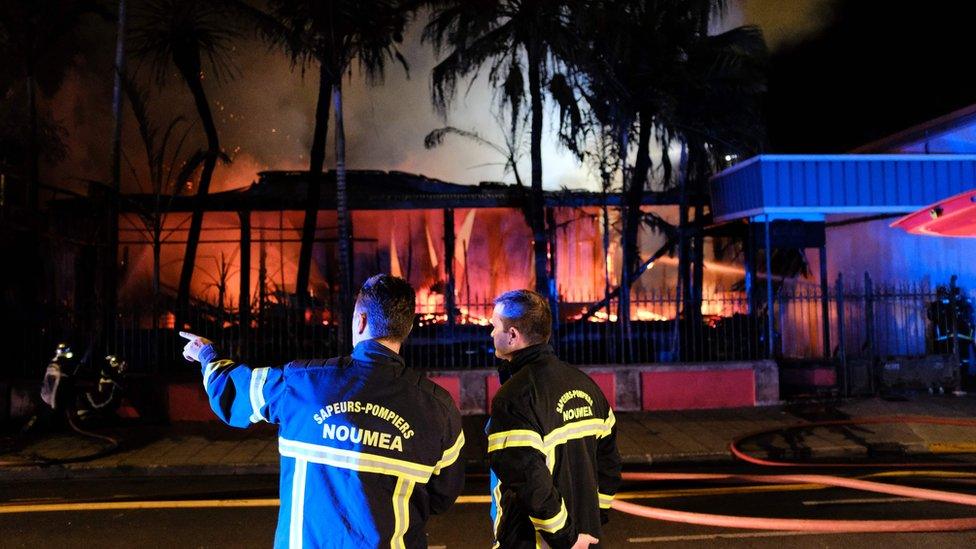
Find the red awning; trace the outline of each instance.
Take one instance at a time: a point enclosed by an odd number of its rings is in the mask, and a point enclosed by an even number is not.
[[[946,199],[903,217],[891,224],[891,227],[901,228],[912,234],[948,237],[976,237],[976,190],[970,190]]]

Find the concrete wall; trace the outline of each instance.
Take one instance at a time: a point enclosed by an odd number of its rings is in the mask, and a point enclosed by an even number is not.
[[[775,361],[748,362],[661,364],[598,366],[581,366],[599,385],[616,411],[627,411],[754,406],[771,405],[779,402],[779,372]],[[497,373],[492,368],[462,371],[432,371],[429,376],[452,393],[464,415],[487,414],[491,398],[497,388]]]
[[[780,401],[779,372],[775,361],[748,362],[581,366],[582,370],[594,379],[616,411],[664,410],[772,405]],[[142,384],[129,384],[133,394],[127,394],[127,401],[132,401],[146,419],[178,421],[216,421],[200,382],[169,383],[163,387],[142,379]],[[457,371],[432,371],[427,374],[449,392],[464,415],[488,414],[491,400],[499,386],[497,372],[493,369]],[[3,392],[9,399],[3,409],[12,418],[24,418],[33,414],[33,396],[38,390],[38,383],[33,381],[28,383],[12,383]],[[146,386],[144,391],[135,390],[142,385]],[[0,396],[0,406],[5,399]]]

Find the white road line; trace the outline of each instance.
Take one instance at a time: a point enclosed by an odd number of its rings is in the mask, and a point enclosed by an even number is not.
[[[117,510],[177,509],[229,507],[273,507],[279,505],[279,499],[266,499],[207,500],[151,501],[107,502],[87,502],[77,503],[43,504],[0,505],[0,514],[9,514],[39,512],[94,511]]]
[[[788,537],[812,535],[834,535],[833,533],[827,532],[813,532],[776,531],[772,532],[721,533],[694,535],[670,536],[647,537],[637,538],[628,538],[628,543],[661,543],[685,541],[704,541],[720,539],[740,539],[757,538]]]
[[[877,504],[900,503],[910,502],[912,503],[926,501],[921,499],[901,497],[889,497],[885,498],[857,498],[826,500],[818,500],[802,501],[802,505],[809,506],[832,505],[865,504]]]

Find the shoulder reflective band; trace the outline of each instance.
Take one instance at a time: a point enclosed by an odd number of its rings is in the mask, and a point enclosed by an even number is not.
[[[611,433],[612,429],[615,424],[615,416],[611,408],[608,412],[608,416],[605,422],[605,432],[600,438],[607,436]]]
[[[265,417],[260,413],[265,404],[263,388],[269,372],[269,368],[257,368],[252,371],[250,381],[249,393],[252,410],[252,414],[250,417],[250,423],[256,423],[260,421],[267,421]]]
[[[601,437],[609,431],[604,420],[596,419],[591,419],[580,421],[572,422],[554,430],[545,437],[545,447],[552,448],[568,441],[591,436]]]
[[[615,495],[609,495],[601,493],[598,493],[599,501],[599,507],[602,509],[609,509],[611,506]]]
[[[449,448],[445,450],[441,459],[435,466],[433,472],[434,475],[439,474],[441,470],[450,466],[458,459],[462,448],[465,442],[463,429],[459,434],[454,444]]]
[[[538,519],[534,517],[529,517],[534,526],[537,530],[541,530],[550,533],[556,532],[564,527],[567,520],[568,514],[564,502],[561,501],[559,512],[554,516],[548,519]]]
[[[602,420],[596,418],[569,423],[552,431],[543,438],[537,432],[526,429],[520,429],[491,434],[488,438],[488,453],[506,448],[521,446],[534,448],[545,454],[555,447],[568,441],[591,436],[602,438],[610,434],[615,423],[615,418],[611,410],[607,420]]]
[[[488,435],[488,453],[505,448],[516,447],[530,447],[544,453],[545,447],[542,437],[534,431],[525,429],[517,429]]]
[[[427,483],[433,472],[433,467],[397,459],[361,452],[333,448],[326,446],[279,438],[279,451],[282,456],[305,459],[311,462],[328,465],[351,470],[389,475],[421,483]]]

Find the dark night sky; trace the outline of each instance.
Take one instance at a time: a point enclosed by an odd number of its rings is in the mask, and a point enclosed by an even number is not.
[[[856,147],[976,102],[976,79],[973,72],[973,23],[976,19],[976,2],[931,1],[926,3],[873,0],[846,0],[834,3],[827,11],[827,23],[821,32],[802,42],[782,48],[772,57],[766,113],[771,152],[817,153],[846,152]]]
[[[766,113],[770,152],[841,152],[976,101],[976,86],[968,68],[969,42],[976,4],[936,0],[919,9],[918,4],[872,0],[742,0],[732,3],[723,27],[752,22],[762,27],[773,51]],[[429,72],[435,61],[433,53],[419,42],[419,25],[412,26],[403,49],[412,66],[409,79],[398,67],[390,67],[384,86],[368,88],[356,74],[345,86],[349,165],[353,168],[398,169],[465,183],[504,179],[495,153],[460,139],[449,140],[440,148],[429,152],[421,145],[425,133],[446,123],[429,106]],[[206,83],[216,115],[223,146],[234,158],[234,164],[217,168],[214,190],[248,184],[262,168],[297,169],[306,166],[317,86],[314,78],[303,79],[282,56],[251,40],[239,44],[235,60],[242,75],[233,81]],[[51,180],[65,181],[74,178],[107,179],[108,145],[103,136],[110,134],[111,62],[114,28],[93,19],[83,34],[83,49],[59,92],[48,98],[45,106],[69,130],[69,157],[47,174]],[[490,114],[491,94],[483,80],[458,99],[446,122],[500,140],[500,128]],[[587,173],[549,137],[544,150],[546,188],[593,186]],[[175,77],[163,90],[154,91],[153,111],[160,125],[179,114],[194,122],[191,99]],[[126,128],[128,154],[137,165],[141,157],[132,120]]]

